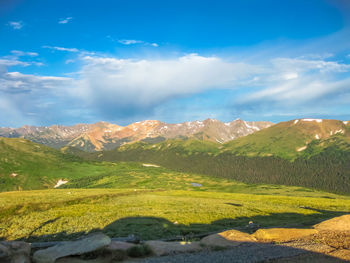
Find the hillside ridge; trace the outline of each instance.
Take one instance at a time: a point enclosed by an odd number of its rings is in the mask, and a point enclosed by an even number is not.
[[[173,124],[166,123],[156,120],[147,120],[133,123],[126,126],[122,126],[102,121],[94,124],[78,124],[71,126],[66,126],[56,125],[39,127],[26,125],[19,128],[0,128],[0,137],[19,138],[28,139],[32,141],[56,148],[61,148],[67,146],[74,147],[86,151],[97,151],[114,149],[124,144],[145,140],[145,141],[158,142],[168,139],[184,137],[191,137],[205,141],[212,141],[222,143],[250,134],[273,125],[273,122],[254,122],[244,121],[240,119],[225,123],[215,119],[207,119],[203,121],[196,121]]]

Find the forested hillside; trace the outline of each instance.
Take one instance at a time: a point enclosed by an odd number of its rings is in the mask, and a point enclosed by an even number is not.
[[[334,120],[325,120],[321,121],[315,120],[293,121],[281,123],[248,136],[240,138],[231,142],[224,144],[187,139],[168,140],[160,143],[153,144],[141,142],[123,146],[115,150],[89,154],[80,152],[80,156],[93,160],[116,161],[135,161],[155,163],[179,171],[200,173],[218,177],[228,178],[248,183],[262,183],[292,185],[308,187],[338,193],[350,193],[350,140],[348,123]]]

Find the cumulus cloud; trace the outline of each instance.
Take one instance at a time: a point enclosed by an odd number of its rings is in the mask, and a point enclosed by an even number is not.
[[[342,103],[342,97],[350,95],[350,78],[349,74],[350,69],[350,65],[333,61],[327,61],[318,59],[310,60],[304,59],[278,58],[271,61],[271,67],[269,73],[259,79],[260,88],[246,95],[235,100],[233,107],[238,111],[242,111],[248,110],[252,112],[256,112],[267,109],[294,112],[300,107],[316,110],[324,108],[325,105],[337,106]]]
[[[73,18],[74,17],[65,17],[67,18],[63,18],[59,19],[58,23],[61,24],[66,24],[70,22]]]
[[[200,116],[214,110],[221,112],[229,112],[241,118],[246,111],[255,114],[271,114],[276,111],[280,115],[291,114],[292,109],[304,109],[312,104],[314,110],[323,109],[325,105],[346,105],[350,96],[350,65],[332,60],[318,58],[275,58],[258,64],[228,60],[214,56],[203,56],[196,54],[190,54],[178,57],[164,59],[123,59],[78,52],[76,58],[65,63],[76,61],[83,66],[75,72],[71,72],[71,78],[50,76],[42,76],[6,71],[11,66],[28,66],[30,62],[24,62],[18,59],[22,56],[35,57],[31,52],[13,51],[11,57],[0,58],[0,110],[7,107],[7,111],[13,110],[13,116],[21,115],[23,119],[28,118],[35,120],[53,119],[55,123],[57,118],[66,119],[76,116],[95,116],[93,120],[130,119],[130,115],[139,118],[156,117],[157,112],[169,114],[167,106],[175,101],[205,94],[214,90],[224,94],[222,103],[217,97],[213,103],[209,97],[204,100],[212,105],[205,105],[202,99],[198,99],[198,104],[192,107],[200,112],[192,112],[192,116]],[[181,110],[181,103],[175,106]],[[195,101],[190,99],[192,105]]]
[[[0,66],[0,118],[5,125],[12,126],[17,126],[19,123],[24,124],[38,124],[51,118],[57,120],[62,112],[58,109],[64,105],[57,105],[63,100],[67,88],[71,82],[72,79],[52,76],[38,76],[30,74],[24,74],[17,72],[7,72],[6,68]],[[69,101],[69,97],[65,100]]]
[[[14,29],[15,30],[19,30],[23,28],[24,24],[22,21],[10,21],[9,20],[8,25]]]
[[[41,47],[45,48],[59,51],[74,52],[78,52],[80,51],[76,48],[69,48],[63,47],[53,46],[49,46],[45,45]]]
[[[97,57],[87,56],[83,57],[84,65],[80,72],[80,79],[78,82],[77,95],[82,98],[88,103],[103,111],[112,111],[111,113],[116,114],[119,110],[150,109],[173,98],[181,96],[185,96],[203,91],[212,88],[232,88],[253,74],[261,71],[261,68],[241,63],[237,63],[227,62],[217,57],[206,57],[195,54],[190,54],[179,58],[158,60],[137,60],[121,59],[106,57]]]

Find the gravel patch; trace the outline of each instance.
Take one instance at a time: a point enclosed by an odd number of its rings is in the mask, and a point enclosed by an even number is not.
[[[211,263],[215,262],[230,263],[251,263],[262,262],[280,258],[290,257],[294,257],[303,254],[307,253],[307,251],[293,248],[289,247],[266,244],[257,244],[247,243],[233,249],[224,250],[216,251],[204,251],[197,253],[190,253],[173,255],[169,256],[149,258],[144,259],[135,261],[128,261],[131,262],[154,263],[180,263],[182,262],[187,263],[191,262]]]

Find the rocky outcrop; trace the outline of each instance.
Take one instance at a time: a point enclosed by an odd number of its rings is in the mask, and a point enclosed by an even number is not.
[[[18,241],[15,241],[11,242],[0,242],[0,262],[3,263],[30,263],[30,253],[31,249],[30,244],[24,242]]]
[[[107,246],[111,243],[111,239],[107,236],[101,233],[94,233],[80,240],[63,242],[59,244],[49,248],[35,252],[33,256],[34,263],[54,263],[56,259],[73,255],[79,255],[90,252],[98,250]]]
[[[174,242],[154,241],[148,241],[144,244],[150,248],[154,255],[158,256],[162,256],[172,254],[181,253],[192,252],[196,252],[202,250],[202,247],[201,247],[199,242]]]
[[[54,242],[50,242],[45,246],[41,243],[32,245],[32,250],[40,249],[33,254],[32,261],[30,257],[31,251],[31,244],[18,241],[4,242],[0,242],[0,263],[109,263],[121,261],[135,257],[158,256],[164,256],[185,253],[200,252],[198,255],[202,253],[210,253],[217,248],[230,248],[230,251],[241,250],[252,248],[260,249],[268,246],[272,249],[278,247],[289,247],[289,249],[296,249],[296,254],[289,258],[278,255],[276,262],[295,262],[300,259],[300,260],[312,258],[316,260],[309,262],[322,262],[317,259],[333,260],[328,262],[339,262],[334,260],[350,260],[350,237],[349,224],[350,214],[325,221],[316,225],[312,229],[281,228],[259,229],[252,234],[245,233],[237,230],[228,230],[220,233],[209,235],[201,239],[200,242],[168,242],[156,240],[143,242],[136,244],[119,241],[113,241],[107,236],[101,233],[94,233],[76,241]],[[44,249],[39,248],[51,246],[51,247]],[[278,246],[274,243],[280,243]]]
[[[350,214],[346,215],[345,215],[338,217],[333,218],[329,220],[324,221],[314,226],[314,228],[320,231],[350,231]]]
[[[318,231],[314,229],[306,229],[286,228],[273,228],[269,229],[260,229],[258,230],[252,235],[257,241],[262,242],[288,242],[294,240],[300,239],[318,233]]]
[[[243,243],[244,242],[254,242],[256,241],[254,237],[246,233],[241,232],[236,230],[229,230],[227,231],[210,235],[203,238],[200,242],[202,244],[206,246],[213,247],[234,247],[239,245]]]

